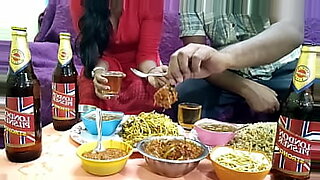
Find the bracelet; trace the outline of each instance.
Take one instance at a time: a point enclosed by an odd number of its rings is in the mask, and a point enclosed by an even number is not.
[[[107,70],[103,67],[98,67],[100,66],[96,67],[92,70],[91,74],[93,78],[95,74],[95,71],[100,70],[105,70],[103,71]]]

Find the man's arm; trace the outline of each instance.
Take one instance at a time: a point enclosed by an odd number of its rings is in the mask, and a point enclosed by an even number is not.
[[[256,36],[247,40],[238,43],[224,48],[221,52],[228,54],[230,58],[227,58],[230,60],[228,68],[231,69],[240,69],[246,67],[250,67],[262,65],[274,62],[290,52],[298,46],[303,42],[304,20],[304,0],[271,0],[270,12],[271,16],[270,17],[273,24],[267,29]]]

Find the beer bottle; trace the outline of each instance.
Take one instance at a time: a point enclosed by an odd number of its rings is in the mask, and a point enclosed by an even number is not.
[[[25,162],[33,160],[39,157],[42,151],[41,134],[40,103],[40,85],[38,80],[33,71],[31,60],[31,54],[28,47],[26,28],[12,27],[12,38],[9,61],[9,69],[7,79],[6,99],[5,118],[5,130],[4,134],[6,155],[9,160],[13,162]]]
[[[58,52],[58,62],[53,74],[52,91],[52,113],[53,125],[55,130],[62,131],[70,129],[78,120],[78,101],[77,76],[77,71],[74,65],[73,60],[73,55],[70,40],[70,33],[60,33],[60,44]]]
[[[319,105],[320,105],[319,92],[314,89],[320,85],[316,82],[320,79],[320,46],[316,46],[304,45],[302,48],[301,54],[296,68],[293,77],[291,86],[292,90],[288,97],[281,105],[281,114],[278,123],[273,160],[273,169],[276,179],[308,179],[310,175],[311,163],[311,143],[313,132],[312,132],[316,127],[320,127]]]

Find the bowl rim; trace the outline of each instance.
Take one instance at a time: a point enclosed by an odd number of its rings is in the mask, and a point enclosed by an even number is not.
[[[122,121],[125,114],[123,113],[125,112],[117,111],[108,111],[102,110],[104,111],[101,111],[102,116],[104,114],[112,114],[110,115],[115,114],[120,116],[120,118],[118,119],[114,119],[110,120],[102,121],[102,123],[111,122],[118,121]],[[89,110],[85,112],[81,113],[80,119],[83,121],[85,120],[86,121],[94,121],[96,120],[86,117],[86,116],[96,110],[94,109],[90,109],[92,110]]]
[[[80,147],[84,146],[88,144],[98,143],[96,142],[90,142],[82,144],[78,147],[76,151],[76,155],[81,159],[93,162],[97,162],[101,163],[112,162],[121,160],[129,158],[132,155],[133,151],[133,147],[129,144],[125,142],[116,140],[108,139],[109,140],[104,140],[101,142],[108,141],[114,141],[119,142],[123,144],[124,144],[130,148],[131,148],[129,152],[128,152],[126,156],[120,157],[115,159],[103,160],[99,160],[87,158],[82,156],[79,151]]]
[[[211,124],[222,124],[231,126],[237,129],[236,130],[237,132],[238,127],[234,124],[226,122],[218,121],[219,120],[210,119],[204,118],[206,119],[202,119],[198,121],[194,124],[195,128],[195,130],[198,128],[206,132],[213,133],[229,134],[235,134],[235,132],[225,132],[213,131],[202,128],[200,125],[206,123],[207,121],[211,121],[215,122]]]
[[[145,157],[162,162],[170,163],[179,164],[198,162],[205,158],[209,155],[209,151],[208,147],[204,145],[200,142],[183,136],[152,136],[147,138],[146,138],[137,143],[136,149],[137,149],[139,153],[140,153]],[[200,147],[204,150],[203,152],[198,158],[185,160],[172,160],[160,158],[147,154],[142,147],[144,144],[157,139],[162,139],[175,140],[173,139],[182,140],[186,140],[189,142],[191,142]]]
[[[252,150],[251,152],[253,153],[257,153],[261,154],[266,158],[269,163],[269,167],[267,169],[259,171],[254,172],[242,171],[235,170],[224,166],[220,164],[211,158],[211,154],[219,148],[229,148],[235,150],[244,151],[249,152],[249,150],[237,148],[234,148],[230,146],[215,146],[215,147],[211,149],[209,156],[210,161],[214,162],[213,163],[218,165],[229,170],[234,171],[239,173],[243,173],[254,174],[261,173],[266,171],[270,171],[272,167],[272,162],[264,152]]]

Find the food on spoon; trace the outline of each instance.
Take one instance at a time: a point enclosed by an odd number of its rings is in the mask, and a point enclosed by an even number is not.
[[[164,107],[162,108],[168,109],[172,107],[170,106],[178,100],[178,94],[175,88],[167,84],[159,89],[158,90],[154,95],[154,99],[155,105],[159,106],[160,107]]]

